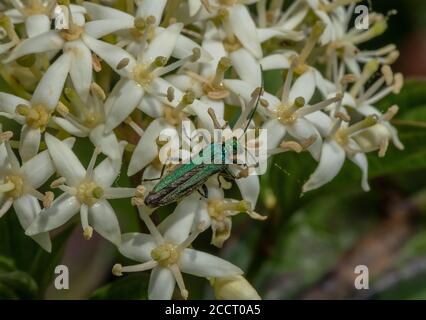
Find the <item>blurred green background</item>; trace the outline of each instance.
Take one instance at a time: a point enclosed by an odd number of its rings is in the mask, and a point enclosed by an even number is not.
[[[262,196],[256,211],[270,216],[266,222],[253,221],[242,215],[234,217],[232,237],[220,251],[209,246],[210,234],[206,233],[195,243],[196,247],[219,255],[246,270],[246,276],[264,299],[305,299],[309,298],[332,299],[426,299],[426,50],[426,0],[374,0],[370,2],[375,11],[386,13],[395,8],[399,14],[390,16],[389,29],[385,34],[368,45],[373,48],[390,43],[396,43],[402,53],[395,66],[395,71],[402,72],[407,80],[400,95],[387,97],[379,106],[384,109],[398,103],[400,110],[395,122],[406,149],[402,152],[391,146],[386,157],[370,156],[370,180],[372,191],[365,193],[360,188],[360,174],[358,168],[348,162],[334,181],[319,190],[300,196],[301,187],[317,164],[306,154],[299,155],[285,154],[271,159],[268,172],[262,179]],[[113,246],[98,238],[88,241],[83,240],[79,226],[74,231],[71,225],[54,238],[54,254],[46,254],[24,235],[14,214],[10,211],[0,222],[0,298],[100,299],[119,298],[138,299],[146,297],[147,274],[136,274],[117,279],[109,273],[114,262],[130,263],[119,256]],[[123,232],[138,231],[142,227],[133,208],[125,201],[115,201],[114,206],[117,210]],[[62,263],[70,268],[70,290],[58,291],[51,286],[55,266]],[[191,277],[184,277],[192,298],[213,298],[213,293],[207,282]],[[368,265],[370,277],[370,290],[354,290],[354,268],[358,265]],[[84,144],[76,151],[87,161],[91,154],[88,143]],[[275,82],[274,74],[269,74],[266,84]],[[127,184],[126,177],[122,176],[117,184]],[[7,127],[12,125],[1,118]]]

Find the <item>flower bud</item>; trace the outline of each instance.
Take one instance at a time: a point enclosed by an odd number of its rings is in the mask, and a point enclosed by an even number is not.
[[[219,300],[261,300],[261,298],[256,291],[244,277],[240,275],[236,276],[221,278],[215,278],[210,281],[214,290],[216,299]]]

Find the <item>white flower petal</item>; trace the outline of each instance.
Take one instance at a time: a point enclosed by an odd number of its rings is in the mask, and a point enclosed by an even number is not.
[[[311,153],[315,160],[317,160],[320,158],[322,142],[322,139],[318,131],[311,122],[303,118],[299,118],[290,125],[286,126],[288,133],[301,142],[305,141],[314,137],[317,139],[308,147],[308,151]]]
[[[121,241],[121,233],[119,223],[114,210],[111,206],[108,201],[104,200],[98,202],[89,208],[89,223],[94,229],[98,233],[104,238],[119,246]]]
[[[92,55],[90,51],[86,45],[80,40],[75,40],[77,41],[68,42],[63,50],[70,53],[72,58],[70,70],[70,74],[74,87],[79,95],[83,101],[87,101],[88,95],[89,97],[90,86],[92,82]]]
[[[49,153],[57,170],[60,175],[66,179],[67,185],[74,186],[78,185],[82,180],[85,177],[86,171],[75,154],[73,152],[69,146],[64,142],[59,140],[50,134],[46,133],[45,138]]]
[[[112,132],[108,134],[105,134],[105,125],[99,125],[91,131],[89,136],[91,141],[95,146],[100,148],[103,153],[112,159],[119,160],[120,156],[120,149],[118,141],[116,135]]]
[[[115,128],[125,120],[135,109],[139,104],[144,94],[144,89],[138,84],[132,80],[127,80],[117,93],[115,91],[115,100],[107,116],[105,124],[105,132],[109,132]]]
[[[49,31],[51,23],[50,19],[46,15],[42,14],[37,14],[35,15],[31,15],[26,18],[25,23],[25,27],[27,34],[29,38],[36,36]]]
[[[355,58],[347,57],[346,58],[345,56],[344,61],[347,67],[350,72],[356,75],[360,75],[362,71],[361,72],[361,68],[358,62]]]
[[[148,294],[148,298],[151,300],[170,300],[172,297],[175,285],[175,279],[172,273],[168,268],[165,268],[158,266],[152,270],[149,283]]]
[[[177,40],[180,33],[184,25],[180,23],[175,23],[167,28],[156,36],[151,42],[147,48],[145,52],[143,52],[142,63],[149,64],[154,61],[154,59],[160,56],[168,59],[171,55],[176,45]]]
[[[263,124],[262,129],[263,129],[267,130],[267,145],[268,149],[273,149],[279,146],[283,139],[286,133],[286,129],[284,125],[277,119],[272,119]]]
[[[279,25],[281,29],[288,30],[292,30],[298,26],[303,20],[309,11],[309,7],[304,5],[302,2],[302,7],[300,8],[295,12],[290,15],[283,15],[281,19],[279,20],[277,24]]]
[[[219,121],[223,120],[224,118],[225,108],[225,104],[223,100],[215,100],[211,99],[206,96],[202,96],[202,97],[200,100],[201,102],[210,108],[212,108],[214,111]]]
[[[26,100],[21,98],[14,95],[3,92],[0,92],[0,111],[12,114],[15,114],[15,110],[17,106],[21,104],[29,106],[31,104]]]
[[[295,99],[299,97],[303,97],[305,99],[305,103],[308,104],[312,98],[314,94],[315,90],[315,74],[311,71],[307,71],[298,78],[296,80],[292,86],[289,95],[289,102],[294,104]]]
[[[86,33],[92,37],[97,39],[120,30],[134,28],[134,20],[131,16],[126,19],[107,19],[91,21],[85,24],[84,28]]]
[[[361,185],[363,190],[366,191],[370,191],[370,187],[368,181],[368,163],[366,155],[363,153],[357,153],[353,156],[350,156],[349,159],[361,169],[362,174]]]
[[[261,86],[261,70],[258,61],[254,58],[250,52],[243,48],[234,51],[230,54],[230,58],[233,66],[238,75],[242,80],[252,84],[255,86]]]
[[[54,116],[52,117],[51,118],[52,122],[54,123],[73,136],[80,137],[87,137],[89,133],[89,131],[84,129],[80,127],[75,126],[74,124],[66,119]]]
[[[241,80],[224,80],[223,82],[226,87],[233,92],[238,95],[239,95],[247,101],[251,101],[251,95],[258,85],[253,85]],[[267,92],[263,92],[262,98],[268,102],[269,108],[273,108],[281,104],[281,101],[275,96]]]
[[[151,122],[150,124],[139,141],[132,155],[129,165],[127,175],[131,176],[143,169],[147,165],[157,157],[158,153],[157,139],[163,129],[172,128],[163,119],[159,118]]]
[[[86,14],[86,10],[83,6],[72,4],[70,4],[70,10],[73,15],[78,14]]]
[[[43,185],[54,173],[55,169],[49,154],[48,150],[44,150],[46,151],[41,152],[23,164],[21,168],[21,172],[25,175],[26,182],[30,184],[30,186],[36,189]],[[63,141],[71,148],[75,142],[75,138],[69,138]]]
[[[262,58],[262,51],[255,24],[246,6],[241,4],[237,4],[232,6],[229,10],[229,19],[231,27],[236,36],[240,41],[244,47],[248,49],[254,56],[254,57],[258,59]]]
[[[200,58],[196,61],[199,63],[210,63],[212,59],[211,55],[199,45],[195,42],[189,38],[183,35],[179,34],[174,48],[172,54],[172,56],[178,59],[181,59],[187,57],[193,53],[193,49],[196,48],[200,49]]]
[[[26,234],[32,236],[41,233],[49,231],[61,226],[69,220],[78,212],[80,208],[80,204],[77,199],[73,196],[67,194],[63,194],[55,200],[49,208],[42,210],[32,223],[26,230]]]
[[[29,54],[47,52],[53,50],[58,50],[62,48],[64,43],[63,39],[56,30],[52,30],[31,38],[26,39],[21,42],[13,49],[11,53],[3,62],[8,63],[21,57]]]
[[[102,186],[107,187],[111,186],[117,178],[120,173],[120,170],[122,162],[122,156],[126,142],[120,142],[117,147],[117,154],[116,158],[107,158],[102,161],[94,170],[93,178],[98,184]]]
[[[196,115],[199,122],[199,127],[201,127],[209,131],[209,132],[213,132],[214,128],[214,125],[212,119],[208,113],[209,106],[199,100],[194,100],[193,104],[190,106],[189,110],[191,110]]]
[[[218,62],[223,57],[227,57],[228,55],[222,41],[215,39],[204,38],[202,45],[202,47],[212,56],[213,60],[209,63],[202,66],[201,76],[209,77],[215,75]]]
[[[305,192],[316,189],[331,181],[338,173],[342,167],[345,159],[345,153],[343,149],[333,140],[331,141],[324,141],[320,160],[318,166],[315,171],[310,177],[308,181],[304,184],[303,188],[303,192]]]
[[[289,59],[286,55],[282,54],[272,54],[260,60],[260,64],[262,65],[263,70],[286,69],[290,68],[290,63]]]
[[[31,223],[32,223],[41,210],[38,200],[34,197],[30,195],[25,195],[14,200],[13,206],[21,225],[25,231]],[[49,234],[47,232],[41,233],[32,237],[42,248],[48,252],[51,252],[52,246]]]
[[[237,179],[236,182],[238,186],[241,193],[243,199],[249,201],[252,206],[253,211],[255,207],[257,202],[260,191],[260,187],[259,178],[257,175],[249,175],[248,177],[244,178]]]
[[[158,118],[163,116],[164,112],[164,104],[155,97],[149,94],[146,94],[143,98],[137,108],[149,116],[153,118]]]
[[[182,272],[190,274],[201,277],[224,277],[243,274],[242,270],[236,266],[227,261],[207,253],[202,252],[197,250],[186,248],[181,254],[179,261],[179,265],[182,271]]]
[[[190,90],[194,92],[196,96],[200,96],[204,94],[204,93],[199,82],[193,78],[185,74],[174,74],[163,77],[165,80],[170,83],[175,87],[184,92]]]
[[[404,145],[399,138],[397,129],[393,126],[387,121],[384,121],[383,124],[389,131],[391,135],[392,141],[396,148],[397,148],[400,150],[404,150]]]
[[[4,14],[11,18],[11,20],[13,23],[14,24],[23,23],[24,21],[24,16],[18,11],[20,10],[14,9],[9,9],[4,12]]]
[[[122,235],[121,241],[121,245],[119,246],[119,250],[122,255],[135,261],[144,262],[152,260],[151,252],[157,245],[151,235],[139,233],[127,233]]]
[[[133,19],[133,16],[130,15],[120,10],[115,9],[107,6],[86,1],[83,4],[83,5],[89,15],[93,20],[110,19],[120,19],[124,20]]]
[[[66,79],[71,67],[71,55],[64,53],[51,65],[41,79],[32,97],[31,102],[33,106],[40,104],[47,108],[47,109],[52,110],[56,108],[64,85]]]
[[[160,24],[164,9],[167,3],[167,0],[162,0],[148,1],[144,0],[146,1],[139,1],[138,6],[136,13],[136,16],[139,17],[147,18],[149,16],[154,16],[155,18],[156,25]]]
[[[120,75],[125,77],[130,74],[134,67],[136,62],[132,55],[123,49],[116,46],[96,39],[88,35],[83,34],[82,38],[85,44],[95,53],[101,58],[116,72]],[[129,62],[126,67],[119,70],[116,68],[123,59],[128,59]]]
[[[202,2],[199,0],[190,0],[188,1],[189,9],[190,16],[194,16],[200,9],[202,6]]]
[[[194,222],[193,224],[192,231],[194,231],[198,228],[201,223],[206,229],[210,227],[211,225],[212,220],[208,212],[208,206],[207,201],[199,201],[198,209],[194,218]],[[209,197],[211,197],[211,189],[213,188],[209,188]],[[219,199],[223,198],[223,194],[220,198]]]
[[[110,111],[116,100],[119,96],[119,94],[118,94],[123,86],[125,85],[128,80],[129,79],[125,78],[122,77],[115,85],[112,89],[108,97],[104,102],[104,112],[106,116]]]
[[[41,137],[41,133],[39,129],[35,129],[25,125],[22,128],[19,146],[19,153],[23,161],[23,162],[27,161],[33,157],[38,153]]]
[[[159,229],[165,239],[170,242],[175,244],[179,244],[183,242],[188,236],[191,230],[193,224],[195,213],[198,207],[199,195],[197,194],[192,194],[180,202],[176,207],[173,213],[166,218],[159,226]]]
[[[327,114],[322,111],[317,111],[304,116],[306,117],[305,118],[311,122],[316,128],[323,137],[327,136],[329,133],[332,126],[332,120]]]
[[[17,44],[13,41],[8,41],[10,42],[0,44],[0,54],[4,54],[5,53],[14,47]]]
[[[288,30],[277,28],[259,28],[257,30],[259,41],[262,43],[270,39],[275,37],[281,39],[289,40],[294,41],[299,41],[303,40],[304,36],[303,32],[299,31]]]

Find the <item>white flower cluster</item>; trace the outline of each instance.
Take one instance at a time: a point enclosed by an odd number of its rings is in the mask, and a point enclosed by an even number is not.
[[[296,0],[284,5],[282,0],[190,0],[186,1],[158,0],[96,1],[90,2],[62,0],[7,0],[1,3],[0,26],[0,74],[11,93],[0,92],[0,116],[21,125],[19,141],[14,140],[12,131],[0,131],[0,217],[13,207],[25,232],[47,250],[51,250],[49,231],[59,228],[79,212],[84,238],[90,239],[94,230],[117,246],[122,255],[142,263],[134,266],[114,265],[113,274],[150,270],[149,299],[171,299],[176,282],[183,298],[189,297],[181,273],[187,273],[209,279],[219,298],[259,298],[256,292],[241,275],[243,271],[229,262],[189,247],[200,233],[211,227],[213,245],[220,247],[230,237],[233,216],[243,211],[258,221],[266,218],[253,211],[259,194],[259,181],[256,175],[245,175],[242,167],[236,179],[243,201],[226,198],[225,191],[231,184],[216,175],[207,181],[204,198],[196,191],[180,200],[172,213],[156,227],[150,217],[154,210],[144,204],[145,196],[155,185],[163,170],[159,161],[160,135],[164,129],[174,130],[179,134],[183,120],[191,121],[191,127],[209,130],[226,125],[234,110],[241,110],[237,126],[241,127],[250,111],[257,107],[255,117],[247,125],[268,130],[268,154],[308,151],[319,164],[303,187],[303,193],[318,188],[332,180],[338,173],[347,157],[362,170],[362,189],[369,190],[366,153],[375,151],[384,156],[390,140],[397,148],[403,148],[395,129],[389,122],[399,109],[394,105],[382,113],[374,105],[389,93],[398,93],[403,83],[402,75],[393,73],[390,66],[399,55],[394,45],[367,51],[358,46],[386,31],[388,18],[378,13],[368,13],[370,27],[365,30],[352,27],[352,19],[357,0]],[[128,198],[136,207],[150,234],[137,233],[122,234],[116,214],[108,199]],[[262,70],[282,70],[283,84],[277,93],[268,93],[262,87]],[[93,143],[93,155],[86,169],[73,151],[85,137]],[[128,177],[141,173],[133,188],[116,186],[116,180],[121,173],[125,161]],[[52,191],[43,193],[38,190],[48,182]]]

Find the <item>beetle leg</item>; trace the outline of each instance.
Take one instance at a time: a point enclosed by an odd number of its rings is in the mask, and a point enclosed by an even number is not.
[[[208,197],[208,189],[206,185],[204,183],[201,188],[202,188],[202,193],[199,189],[197,190],[199,194],[203,197],[207,199]]]
[[[160,175],[161,176],[157,178],[143,179],[142,178],[142,182],[158,181],[159,180],[163,177],[166,165],[163,165],[162,168]]]

